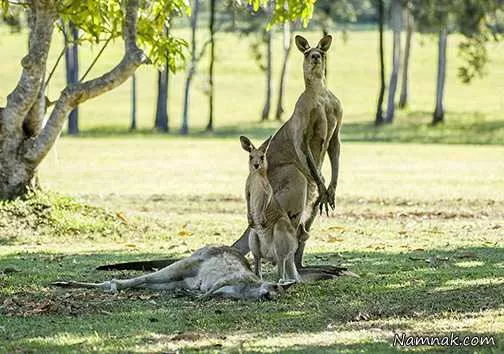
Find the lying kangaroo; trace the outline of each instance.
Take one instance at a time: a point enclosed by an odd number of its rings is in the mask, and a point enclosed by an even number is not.
[[[337,185],[339,169],[340,143],[339,135],[342,118],[342,107],[340,102],[325,85],[324,71],[326,62],[326,56],[331,44],[332,36],[323,37],[315,48],[311,48],[307,40],[301,36],[296,36],[295,40],[297,47],[304,55],[303,67],[305,84],[305,89],[297,101],[293,115],[278,131],[271,140],[268,151],[268,168],[267,175],[275,197],[282,209],[286,211],[293,224],[297,228],[299,245],[295,255],[295,261],[298,271],[303,269],[302,259],[309,230],[318,212],[324,210],[328,213],[329,206],[334,209],[335,190]],[[332,169],[331,181],[326,189],[321,172],[321,168],[326,152],[329,156]],[[251,229],[247,228],[243,235],[232,245],[244,255],[250,250],[248,240]],[[324,268],[311,267],[316,272]],[[328,266],[327,271],[331,272],[332,268]]]
[[[263,281],[251,271],[249,264],[245,258],[233,248],[226,246],[210,246],[199,249],[187,258],[179,260],[164,268],[155,272],[130,279],[118,280],[114,279],[100,283],[70,282],[57,282],[50,284],[55,286],[79,288],[98,288],[114,292],[126,288],[144,288],[156,290],[170,290],[183,289],[193,291],[204,296],[217,296],[236,299],[253,300],[271,300],[283,294],[294,282],[278,284]]]
[[[262,278],[261,267],[261,257],[277,265],[278,276],[281,281],[287,281],[292,280],[297,281],[301,280],[294,264],[294,255],[298,245],[296,231],[286,213],[281,209],[274,196],[273,191],[267,177],[267,151],[270,138],[257,149],[247,137],[241,136],[240,140],[243,149],[249,153],[249,173],[246,183],[246,194],[248,222],[252,230],[249,236],[249,247],[254,257],[255,273]]]

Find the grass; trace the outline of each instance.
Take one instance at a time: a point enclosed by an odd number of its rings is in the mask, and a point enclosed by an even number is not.
[[[242,190],[246,172],[246,154],[239,149],[238,142],[227,139],[167,139],[156,136],[136,136],[128,138],[62,138],[41,169],[41,178],[46,188],[72,194],[73,198],[50,192],[0,205],[0,348],[5,352],[161,352],[181,350],[215,352],[395,352],[401,348],[391,346],[394,334],[449,336],[486,335],[494,337],[495,346],[444,349],[450,352],[503,352],[504,335],[504,254],[503,147],[487,146],[345,143],[342,158],[341,179],[335,213],[318,219],[307,247],[307,263],[344,264],[361,277],[297,285],[283,298],[273,302],[256,303],[215,300],[204,301],[145,291],[125,291],[116,296],[95,291],[53,289],[46,284],[58,279],[98,280],[129,276],[136,272],[97,272],[95,265],[124,260],[184,256],[207,243],[230,244],[243,230],[245,209]],[[442,348],[416,347],[417,351],[438,351]],[[274,276],[269,266],[268,277]]]
[[[330,56],[328,85],[344,104],[344,121],[343,136],[345,140],[360,141],[503,144],[504,136],[504,43],[492,43],[489,47],[488,75],[468,85],[462,84],[456,76],[461,60],[456,53],[460,37],[453,35],[449,37],[446,94],[446,123],[438,127],[428,127],[434,107],[437,45],[435,38],[417,33],[413,38],[410,80],[410,102],[407,109],[397,111],[396,123],[377,129],[372,125],[378,89],[377,36],[374,31],[350,31],[348,42],[343,42],[342,36],[336,33]],[[263,106],[264,77],[252,58],[249,47],[251,39],[230,33],[218,33],[217,42],[215,122],[218,136],[232,136],[245,130],[264,136],[279,126],[271,123],[264,126],[257,124]],[[130,108],[130,82],[114,90],[82,105],[80,126],[85,136],[128,135]],[[15,84],[20,72],[19,63],[24,53],[27,33],[8,35],[5,28],[1,28],[0,47],[5,48],[0,69],[0,106],[4,105],[6,97]],[[137,72],[138,94],[138,126],[143,133],[152,129],[155,108],[157,74],[153,67],[145,66]],[[190,111],[191,132],[197,135],[205,128],[207,120],[207,97],[204,92],[206,86],[208,59],[205,55],[200,64],[191,92]],[[302,55],[294,48],[289,64],[285,102],[287,119],[303,87],[301,68]],[[178,133],[182,112],[182,98],[185,76],[183,70],[170,78],[170,127],[174,133]],[[106,51],[89,75],[98,75],[116,63],[122,52],[121,43],[116,42]],[[64,66],[62,62],[48,88],[49,99],[56,99],[64,84]],[[274,80],[275,96],[279,78],[282,48],[282,35],[279,31],[275,36]],[[86,47],[81,50],[81,71],[85,70],[96,54],[100,47]],[[63,39],[56,36],[50,52],[49,67],[54,63],[61,50]],[[303,33],[313,45],[320,37],[318,30]],[[390,53],[392,33],[386,33],[386,53]],[[175,33],[184,38],[189,39],[189,31],[178,28]],[[390,71],[391,58],[387,58],[387,75]],[[205,42],[205,31],[201,31],[200,42]],[[273,100],[273,116],[277,96]]]

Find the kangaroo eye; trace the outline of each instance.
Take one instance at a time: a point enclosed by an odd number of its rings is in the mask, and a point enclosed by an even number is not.
[[[261,161],[264,161],[264,156],[262,156],[260,157]]]
[[[249,157],[250,162],[253,158],[252,156],[249,156]]]

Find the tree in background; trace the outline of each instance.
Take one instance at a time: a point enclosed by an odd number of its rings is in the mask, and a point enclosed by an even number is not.
[[[266,87],[265,94],[265,101],[262,112],[261,117],[262,120],[268,120],[271,106],[272,94],[273,87],[272,76],[272,69],[273,55],[272,51],[273,31],[271,30],[267,31],[265,30],[263,34],[264,36],[264,41],[266,45],[266,65],[264,66]]]
[[[448,30],[447,25],[439,31],[438,46],[438,60],[437,69],[436,92],[436,98],[435,109],[433,115],[433,119],[432,124],[434,125],[444,120],[444,91],[446,76],[446,54],[448,34]]]
[[[271,15],[268,11],[267,2],[262,2],[265,6],[254,8],[250,6],[241,7],[237,13],[237,17],[243,20],[243,25],[237,28],[241,36],[246,36],[255,35],[252,39],[250,46],[250,52],[259,69],[265,74],[265,100],[261,114],[261,121],[268,120],[271,107],[273,85],[272,80],[272,64],[273,60],[272,45],[272,29],[268,30],[267,25],[271,19]]]
[[[282,116],[284,112],[283,101],[285,91],[286,79],[287,66],[288,60],[292,45],[291,24],[289,21],[286,21],[283,26],[283,45],[284,53],[282,62],[282,66],[280,76],[278,92],[278,98],[275,116],[276,120],[281,120]]]
[[[131,78],[131,116],[130,131],[135,131],[137,128],[137,89],[136,78],[136,74],[133,74]]]
[[[385,11],[384,7],[384,0],[378,0],[378,15],[379,37],[379,49],[380,71],[380,87],[378,99],[377,104],[377,109],[375,119],[375,125],[380,125],[384,123],[383,109],[383,105],[385,89],[385,74],[384,51],[384,38],[383,34],[384,24]]]
[[[387,104],[387,109],[385,117],[385,123],[392,123],[394,118],[395,108],[395,97],[397,86],[400,67],[401,47],[400,41],[401,37],[402,21],[402,0],[391,0],[391,23],[393,31],[392,67],[392,69],[389,84]]]
[[[213,132],[214,128],[213,123],[214,125],[214,74],[215,52],[215,30],[216,0],[210,0],[210,18],[209,23],[210,45],[210,53],[209,74],[209,78],[208,83],[209,89],[208,93],[209,101],[209,116],[208,123],[206,129],[207,132]]]
[[[65,45],[66,81],[68,85],[73,85],[79,82],[78,48],[78,30],[72,22],[70,22],[67,29],[63,30]],[[68,135],[79,135],[78,114],[78,107],[75,107],[70,113],[68,117]]]
[[[444,101],[445,91],[447,44],[449,33],[457,31],[465,37],[459,44],[459,54],[463,60],[463,64],[458,69],[458,77],[465,83],[469,83],[477,76],[485,75],[485,65],[488,60],[488,53],[485,45],[491,40],[500,40],[500,35],[496,33],[495,21],[496,17],[496,12],[504,8],[504,0],[483,0],[479,1],[461,0],[439,2],[434,0],[414,0],[413,5],[413,15],[420,31],[430,33],[438,33],[438,64],[436,84],[436,102],[433,114],[432,124],[434,125],[444,121]]]
[[[408,105],[409,81],[409,66],[411,54],[411,44],[414,24],[413,23],[413,17],[411,13],[411,8],[412,6],[411,1],[407,1],[404,10],[404,17],[406,25],[406,36],[405,43],[404,56],[402,70],[401,90],[400,97],[398,105],[399,108],[404,108]]]
[[[156,111],[155,116],[154,129],[155,129],[161,132],[169,132],[169,113],[168,109],[169,89],[169,74],[170,70],[168,62],[169,58],[168,58],[162,69],[158,70],[157,92]],[[169,37],[169,32],[171,25],[171,18],[169,18],[167,24],[164,29],[164,34]]]
[[[190,89],[193,77],[196,71],[197,63],[199,59],[196,52],[197,44],[197,40],[196,33],[198,20],[200,9],[200,0],[193,0],[190,20],[191,28],[191,62],[190,62],[186,77],[184,93],[183,109],[183,113],[181,129],[180,133],[184,135],[188,134],[189,130],[189,109]]]

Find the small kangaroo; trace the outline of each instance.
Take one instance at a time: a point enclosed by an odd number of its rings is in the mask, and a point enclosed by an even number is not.
[[[292,225],[288,216],[282,209],[275,198],[267,176],[267,151],[271,137],[257,149],[247,137],[241,136],[240,139],[242,148],[249,153],[249,173],[246,183],[247,214],[249,225],[252,230],[249,240],[249,246],[254,258],[255,274],[262,278],[261,267],[261,257],[277,265],[279,281],[301,281],[294,262],[294,255],[298,246],[296,230]]]
[[[246,259],[236,250],[227,246],[207,246],[196,251],[190,257],[176,261],[167,267],[152,273],[129,279],[119,280],[114,279],[100,283],[70,282],[55,282],[50,285],[73,288],[100,288],[106,291],[116,292],[121,289],[128,288],[145,288],[155,290],[171,290],[182,289],[196,292],[204,296],[214,296],[245,300],[272,300],[283,294],[294,282],[279,284],[262,281],[257,275],[253,273]]]

